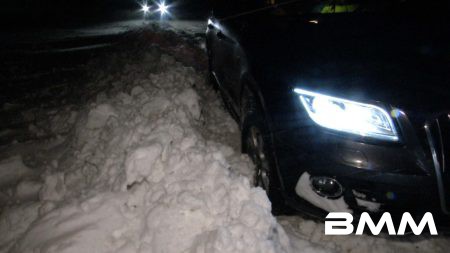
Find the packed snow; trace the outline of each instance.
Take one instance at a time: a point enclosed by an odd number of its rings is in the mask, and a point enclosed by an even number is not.
[[[240,154],[238,126],[223,108],[222,103],[206,77],[203,51],[189,40],[179,38],[169,43],[160,38],[168,38],[163,34],[155,40],[155,31],[139,31],[134,46],[121,48],[102,59],[95,59],[86,66],[90,79],[86,87],[91,98],[81,105],[61,105],[60,109],[46,111],[46,124],[30,124],[29,131],[37,137],[25,142],[13,142],[0,149],[0,252],[194,252],[199,253],[234,252],[445,252],[450,242],[444,238],[412,240],[393,240],[382,237],[366,236],[324,236],[323,223],[295,216],[274,218],[271,213],[271,205],[263,189],[252,187],[252,163],[247,156]]]
[[[329,252],[370,253],[396,253],[403,252],[407,253],[438,252],[447,252],[450,244],[448,237],[418,236],[412,236],[400,237],[390,236],[382,233],[378,236],[364,235],[353,235],[349,236],[333,235],[325,235],[323,223],[299,217],[290,217],[285,216],[276,218],[283,227],[290,238],[291,252]]]
[[[157,62],[156,66],[168,66],[153,73],[140,64],[129,65],[114,77],[116,89],[108,94],[99,94],[95,100],[78,112],[70,112],[69,115],[78,115],[66,140],[59,147],[65,151],[41,171],[40,184],[24,181],[17,185],[17,195],[29,195],[39,191],[38,200],[33,204],[11,205],[1,217],[0,233],[5,236],[0,239],[1,250],[5,252],[241,252],[287,252],[287,237],[270,212],[270,203],[261,189],[253,188],[247,178],[235,172],[241,170],[239,166],[250,167],[250,161],[229,147],[206,138],[201,134],[205,121],[202,110],[209,105],[201,105],[200,96],[196,90],[212,93],[202,77],[192,68],[183,66],[168,55],[157,53],[144,56],[147,61]],[[31,172],[23,163],[19,156],[1,162],[2,185],[18,180]],[[61,115],[55,115],[52,121],[56,126],[67,120]],[[237,128],[227,118],[228,128]],[[13,206],[23,214],[17,217],[17,210],[9,211]]]

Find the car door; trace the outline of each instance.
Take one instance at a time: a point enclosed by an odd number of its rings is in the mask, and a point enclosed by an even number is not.
[[[221,27],[222,29],[217,33],[217,37],[219,41],[223,54],[221,72],[222,70],[222,84],[227,94],[232,101],[234,106],[238,107],[239,97],[240,97],[239,93],[241,66],[240,58],[239,54],[239,44],[235,34],[233,32],[231,24],[229,22],[225,22]]]
[[[242,50],[239,44],[239,36],[242,26],[240,15],[250,8],[252,7],[248,5],[249,0],[241,0],[237,1],[229,0],[217,0],[213,9],[213,16],[209,22],[208,29],[212,35],[214,43],[213,62],[213,70],[223,91],[229,99],[236,112],[239,112],[240,92],[240,81],[242,70]]]
[[[221,26],[215,17],[211,16],[208,21],[208,25],[207,36],[209,50],[208,55],[209,53],[210,64],[211,70],[221,88],[224,89],[224,73],[225,59],[226,55],[225,48],[219,36],[222,32],[221,31]]]

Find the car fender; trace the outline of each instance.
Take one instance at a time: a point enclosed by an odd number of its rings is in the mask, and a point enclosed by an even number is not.
[[[241,82],[241,90],[240,107],[242,110],[242,101],[245,95],[245,89],[247,89],[251,92],[256,96],[257,102],[260,107],[263,114],[264,119],[267,125],[270,136],[271,142],[273,146],[274,141],[273,128],[272,118],[268,112],[263,94],[261,90],[258,86],[256,80],[247,72],[242,75]],[[275,168],[279,182],[283,195],[285,195],[284,189],[285,189],[283,180],[280,173],[276,150],[275,148],[271,147],[270,149],[274,158]],[[243,131],[243,126],[245,119],[244,120],[245,115],[241,110],[240,115],[240,127]],[[242,134],[241,139],[241,144],[244,137]]]

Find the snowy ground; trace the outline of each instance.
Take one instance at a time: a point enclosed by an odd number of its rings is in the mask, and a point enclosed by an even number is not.
[[[34,89],[30,97],[47,98],[41,103],[28,103],[26,98],[1,105],[2,112],[13,111],[20,114],[20,125],[28,124],[19,141],[12,139],[0,148],[0,252],[298,252],[446,252],[450,244],[448,238],[405,238],[396,240],[370,236],[324,236],[322,223],[295,216],[274,218],[270,212],[270,203],[262,190],[251,186],[252,165],[249,159],[239,153],[239,131],[237,125],[225,111],[218,96],[207,81],[205,57],[201,38],[193,36],[194,32],[187,34],[141,29],[120,40],[105,53],[95,55],[77,70],[84,75],[76,80],[52,84],[58,87],[54,96],[36,94],[50,90]],[[1,129],[0,133],[14,138],[14,131]],[[57,96],[62,89],[65,93]]]
[[[202,33],[206,30],[206,25],[204,21],[168,20],[162,21],[132,17],[127,19],[105,22],[99,24],[76,27],[55,28],[41,29],[37,31],[12,31],[0,31],[0,45],[11,45],[19,43],[24,44],[29,44],[39,42],[46,42],[59,41],[76,38],[80,38],[96,36],[104,36],[119,35],[127,32],[131,30],[135,30],[155,24],[164,27],[165,30],[170,30],[178,32],[185,32],[191,34]]]

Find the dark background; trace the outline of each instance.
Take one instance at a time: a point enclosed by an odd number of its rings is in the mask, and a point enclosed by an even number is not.
[[[80,25],[105,21],[128,19],[131,17],[138,17],[142,14],[139,11],[141,1],[131,0],[17,0],[4,1],[1,4],[0,13],[1,29],[7,29],[49,27],[63,27],[73,25]],[[198,19],[206,17],[209,9],[207,0],[166,0],[167,4],[173,5],[172,9],[176,18],[189,19]],[[147,2],[151,4],[152,0]]]

